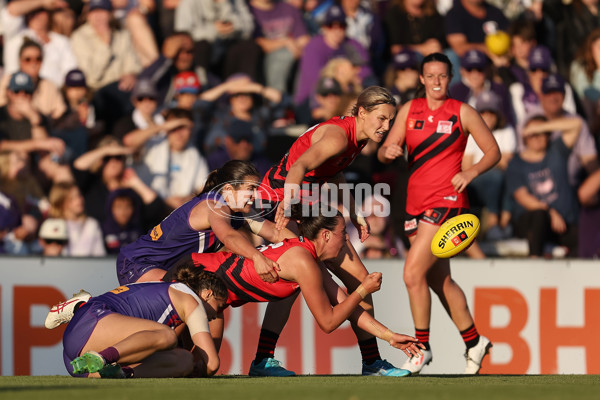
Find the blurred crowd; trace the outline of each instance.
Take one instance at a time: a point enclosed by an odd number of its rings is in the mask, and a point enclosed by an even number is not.
[[[0,31],[2,35],[2,71],[0,79],[0,253],[87,256],[114,254],[200,191],[209,172],[231,159],[252,160],[262,174],[282,157],[293,140],[309,126],[348,112],[360,90],[373,84],[390,88],[400,105],[414,97],[419,83],[418,65],[423,56],[442,51],[454,62],[454,73],[450,95],[475,107],[495,134],[503,156],[495,169],[475,179],[468,190],[474,210],[484,225],[472,257],[511,255],[496,244],[518,239],[526,243],[524,257],[598,257],[600,253],[600,172],[598,165],[600,122],[600,19],[597,0],[207,0],[0,0]],[[363,198],[363,212],[391,203],[388,217],[369,216],[372,236],[364,243],[352,238],[364,258],[404,257],[406,243],[402,233],[407,164],[403,158],[388,166],[376,161],[377,144],[371,143],[345,173],[349,183],[388,183],[392,189],[389,196]],[[478,161],[483,153],[470,141],[463,162],[467,166]],[[572,146],[565,146],[567,136],[574,139]]]

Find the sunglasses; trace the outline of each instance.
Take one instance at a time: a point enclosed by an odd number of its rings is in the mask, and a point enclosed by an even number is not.
[[[481,68],[466,68],[466,71],[471,72],[475,71],[479,72],[483,72],[483,69]]]
[[[24,57],[21,59],[22,61],[27,63],[34,62],[42,62],[42,57],[40,56],[36,57]]]
[[[53,244],[66,245],[68,241],[67,240],[51,239],[45,239],[43,240],[47,243],[45,244]]]
[[[110,161],[111,160],[115,160],[124,162],[126,158],[125,156],[121,155],[108,155],[110,156],[106,156],[102,159],[106,162]]]
[[[17,90],[13,92],[16,94],[21,94],[30,95],[31,97],[32,93],[32,92],[25,90]]]
[[[347,26],[346,24],[338,23],[333,23],[325,25],[328,28],[337,28],[346,30]]]
[[[136,100],[139,102],[148,100],[149,101],[156,101],[156,98],[148,96],[140,96],[139,98],[138,96]]]
[[[549,72],[549,70],[541,68],[530,68],[531,73],[532,72],[536,72],[541,71],[547,73]]]

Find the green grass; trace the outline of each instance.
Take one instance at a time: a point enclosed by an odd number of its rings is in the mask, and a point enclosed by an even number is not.
[[[132,380],[102,380],[80,379],[61,376],[0,377],[0,399],[63,399],[68,400],[83,399],[182,400],[186,399],[205,400],[280,400],[308,399],[313,400],[368,400],[372,399],[443,400],[456,400],[479,399],[486,400],[505,399],[514,400],[518,399],[537,400],[572,399],[583,400],[600,398],[600,375],[565,375],[519,376],[496,375],[467,377],[446,375],[400,378],[345,376],[304,376],[288,378],[252,378],[245,376],[220,376],[209,379],[154,379]]]

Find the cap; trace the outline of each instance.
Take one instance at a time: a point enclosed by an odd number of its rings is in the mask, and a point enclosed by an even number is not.
[[[476,108],[478,112],[490,111],[499,114],[501,111],[501,107],[502,101],[500,97],[495,93],[491,91],[483,91],[476,99]]]
[[[231,137],[237,144],[243,140],[250,142],[248,143],[253,143],[254,134],[253,125],[249,122],[238,119],[234,119],[229,126],[227,133],[227,136]]]
[[[542,84],[541,92],[545,94],[553,92],[558,92],[565,93],[565,80],[558,74],[553,73],[543,79]]]
[[[413,68],[414,69],[418,69],[419,62],[417,53],[415,51],[408,49],[404,49],[395,55],[394,54],[392,61],[394,69],[398,70],[405,69]]]
[[[316,93],[322,96],[326,96],[330,94],[338,95],[342,95],[342,90],[340,85],[338,81],[334,78],[330,77],[322,77],[318,82],[316,89]]]
[[[132,91],[132,98],[138,99],[144,97],[149,97],[155,99],[159,97],[154,84],[150,79],[144,78],[140,78],[136,83]]]
[[[535,46],[531,51],[529,55],[528,61],[530,70],[540,69],[548,71],[551,69],[552,63],[552,57],[550,51],[547,47],[543,46]]]
[[[335,4],[328,9],[326,13],[322,24],[327,26],[336,23],[343,25],[346,25],[346,16],[342,8],[339,5]]]
[[[112,5],[111,0],[89,0],[89,11],[91,11],[95,9],[103,9],[108,11],[112,11]]]
[[[176,75],[174,82],[175,93],[182,93],[199,94],[201,87],[201,85],[197,76],[194,72],[189,71],[185,71],[180,73]]]
[[[17,227],[21,224],[21,214],[16,203],[13,198],[1,192],[0,193],[0,231],[7,230],[11,230]]]
[[[65,220],[60,218],[47,218],[42,224],[40,228],[39,235],[40,239],[53,240],[68,240],[67,227]]]
[[[486,55],[482,52],[478,50],[470,50],[465,53],[461,59],[461,67],[468,69],[474,69],[472,68],[480,69],[484,69],[488,64],[488,60]]]
[[[74,69],[70,71],[66,74],[65,81],[65,86],[68,87],[87,87],[86,80],[84,73],[79,69]]]
[[[24,91],[30,94],[32,94],[34,90],[34,84],[32,78],[24,72],[18,71],[11,76],[8,87],[8,90],[15,92]]]

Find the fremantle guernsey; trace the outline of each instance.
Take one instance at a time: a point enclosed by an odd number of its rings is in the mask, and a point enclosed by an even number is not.
[[[192,229],[189,224],[189,217],[195,206],[206,200],[214,200],[219,205],[227,206],[222,196],[215,193],[206,193],[195,197],[174,211],[150,231],[135,242],[122,248],[119,255],[119,260],[125,258],[129,261],[136,264],[151,265],[166,270],[184,255],[192,253],[215,252],[224,247],[211,229],[199,231]],[[244,224],[242,213],[233,213],[231,219],[232,227],[237,230]]]
[[[223,252],[209,254],[191,254],[195,266],[200,267],[207,271],[214,272],[225,281],[229,294],[227,304],[233,307],[237,307],[249,302],[265,302],[276,301],[290,296],[299,290],[299,285],[295,282],[280,279],[274,283],[264,282],[257,273],[252,261],[233,253]],[[315,248],[311,241],[301,238],[286,239],[281,242],[257,248],[271,261],[277,261],[281,255],[291,248],[300,246],[308,250],[315,259],[317,257]]]
[[[460,117],[460,109],[462,102],[452,99],[447,99],[439,109],[433,111],[428,108],[426,99],[419,98],[412,100],[406,122],[406,132],[405,141],[408,151],[409,177],[407,192],[407,199],[406,212],[411,215],[419,215],[428,209],[437,207],[452,208],[469,208],[468,199],[465,191],[457,193],[451,183],[451,179],[461,171],[461,164],[468,137],[463,132]]]
[[[302,184],[311,184],[315,183],[321,185],[349,166],[360,153],[362,149],[367,145],[367,140],[357,142],[356,133],[356,124],[355,117],[334,117],[334,118],[314,126],[309,129],[298,138],[292,145],[279,164],[271,168],[264,177],[259,189],[259,198],[277,201],[283,200],[284,194],[284,185],[289,169],[294,163],[311,145],[312,134],[320,127],[326,125],[336,125],[344,129],[348,140],[348,144],[346,150],[342,153],[327,160],[315,169],[306,173]]]

